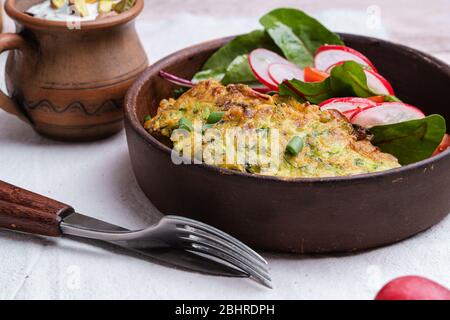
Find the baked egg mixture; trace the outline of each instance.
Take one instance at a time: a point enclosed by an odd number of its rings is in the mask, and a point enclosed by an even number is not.
[[[154,137],[165,137],[171,140],[174,150],[180,153],[184,150],[192,150],[189,156],[203,162],[238,171],[256,174],[283,177],[326,177],[354,175],[382,171],[400,167],[396,157],[382,152],[370,142],[370,137],[363,131],[355,127],[343,116],[339,112],[332,110],[322,110],[317,106],[306,103],[301,103],[290,97],[260,94],[244,84],[233,84],[225,86],[213,80],[207,80],[199,83],[176,99],[161,100],[156,117],[146,119],[144,126]],[[258,143],[239,143],[235,141],[227,144],[227,132],[237,132],[238,138],[244,132],[254,132]],[[231,148],[236,154],[243,152],[246,156],[244,161],[239,161],[238,155],[230,162],[225,153]],[[195,133],[200,135],[201,152],[194,151]],[[275,138],[277,143],[276,148],[269,140]]]

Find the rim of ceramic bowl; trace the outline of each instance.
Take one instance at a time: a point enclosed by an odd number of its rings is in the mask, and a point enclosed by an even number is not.
[[[110,17],[104,19],[88,21],[81,21],[80,28],[74,29],[69,29],[66,21],[52,21],[31,16],[16,8],[16,0],[6,0],[5,5],[5,11],[14,20],[25,26],[36,29],[47,29],[73,31],[79,31],[100,29],[114,26],[124,24],[136,18],[142,11],[144,7],[144,0],[137,0],[134,6],[127,11],[116,16]]]
[[[172,150],[146,131],[137,116],[136,110],[137,98],[144,87],[144,84],[154,77],[157,77],[160,70],[178,60],[181,53],[191,51],[200,50],[205,47],[209,48],[213,48],[227,42],[236,36],[232,36],[209,41],[185,48],[169,55],[163,58],[147,68],[133,84],[127,93],[125,100],[125,118],[131,126],[132,130],[136,131],[144,140],[160,151],[165,153],[170,157]],[[206,170],[214,172],[218,174],[238,176],[250,179],[256,179],[262,181],[271,181],[281,183],[323,183],[352,182],[390,176],[396,177],[400,174],[431,166],[441,161],[445,158],[450,158],[450,149],[449,149],[440,154],[418,162],[397,168],[384,171],[371,173],[348,176],[343,176],[316,178],[297,178],[268,176],[252,174],[219,167],[203,163],[196,165]],[[377,41],[407,51],[441,67],[450,77],[450,66],[444,62],[418,50],[402,45],[381,39],[370,37],[351,34],[342,34],[340,35],[364,39],[368,41]]]

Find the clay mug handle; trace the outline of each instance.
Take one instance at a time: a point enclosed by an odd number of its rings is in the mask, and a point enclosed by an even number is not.
[[[0,54],[6,51],[13,50],[21,50],[22,52],[26,50],[27,46],[25,39],[21,36],[17,34],[13,33],[5,33],[0,35]],[[9,113],[15,115],[25,122],[30,123],[30,119],[11,98],[6,94],[0,90],[0,108]]]

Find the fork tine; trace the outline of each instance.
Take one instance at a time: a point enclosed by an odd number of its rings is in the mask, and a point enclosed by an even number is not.
[[[259,259],[257,259],[252,255],[250,255],[245,251],[233,245],[228,242],[224,241],[220,238],[211,234],[198,229],[190,230],[183,228],[178,228],[179,232],[187,236],[192,236],[208,240],[215,244],[220,246],[224,249],[234,253],[235,254],[243,256],[244,258],[248,260],[257,268],[261,271],[267,273],[266,265]],[[192,229],[194,228],[189,228]]]
[[[232,246],[227,245],[227,243],[222,244],[219,239],[216,238],[207,234],[203,236],[199,234],[188,234],[188,240],[197,240],[204,244],[207,244],[215,249],[220,250],[224,253],[234,256],[237,259],[260,272],[270,278],[269,272],[265,264],[264,264],[259,261],[255,261],[254,257],[249,257],[244,251],[244,253],[240,250],[232,247]],[[186,239],[186,236],[181,238]]]
[[[227,256],[231,259],[228,263],[234,262],[238,263],[237,267],[242,268],[244,265],[252,275],[257,275],[265,279],[270,282],[271,278],[267,270],[263,269],[264,270],[259,270],[252,265],[252,263],[247,260],[239,255],[235,255],[211,242],[205,239],[201,239],[183,238],[187,243],[193,246],[202,246],[210,249],[210,254],[214,253],[218,255],[221,259],[225,259]]]
[[[253,256],[265,264],[268,264],[266,260],[252,249],[240,241],[224,232],[217,229],[211,226],[198,221],[178,216],[167,216],[164,218],[192,227],[212,234],[228,242],[244,251]]]
[[[187,245],[185,249],[190,251],[197,252],[202,254],[211,256],[231,264],[236,267],[244,271],[250,275],[248,276],[263,285],[267,287],[273,289],[270,277],[266,277],[255,270],[251,267],[232,256],[227,253],[221,251],[209,246],[209,245],[197,242],[198,243],[194,243],[190,241],[186,241],[185,245]]]
[[[247,272],[252,276],[260,281],[265,281],[270,283],[271,281],[270,275],[269,275],[267,270],[260,270],[260,268],[255,268],[253,264],[240,255],[233,254],[208,240],[199,238],[195,239],[182,237],[181,239],[184,241],[184,245],[188,244],[189,248],[197,249],[197,246],[200,246],[209,250],[209,254],[231,263],[237,267]]]

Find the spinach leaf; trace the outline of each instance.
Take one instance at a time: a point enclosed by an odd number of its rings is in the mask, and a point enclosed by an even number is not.
[[[281,49],[286,58],[295,64],[302,68],[313,65],[314,61],[313,56],[308,50],[305,46],[303,42],[293,33],[292,29],[285,25],[279,22],[275,22],[271,19],[261,20],[261,22],[270,36]]]
[[[384,96],[384,101],[387,102],[403,102],[400,99],[395,96],[391,95],[388,95]]]
[[[236,57],[240,55],[247,54],[253,50],[257,48],[266,48],[274,51],[279,52],[279,50],[268,35],[264,30],[257,30],[250,33],[243,35],[237,37],[221,48],[217,52],[213,54],[205,64],[203,70],[209,69],[213,69],[227,67]]]
[[[200,71],[194,76],[193,81],[196,82],[208,79],[214,79],[226,83],[255,81],[254,75],[249,74],[250,69],[247,63],[243,61],[242,57],[257,48],[264,48],[284,55],[290,60],[301,67],[309,66],[313,65],[313,60],[315,53],[320,46],[324,44],[343,44],[339,36],[325,28],[321,23],[301,11],[294,9],[277,9],[264,16],[261,20],[261,24],[266,28],[267,32],[264,30],[258,30],[237,37],[224,46],[211,56]]]
[[[237,57],[230,63],[222,80],[222,82],[224,85],[232,83],[238,83],[238,82],[242,83],[253,82],[257,81],[252,71],[248,62],[248,55],[246,54]]]
[[[193,76],[192,82],[197,83],[204,80],[213,79],[218,81],[222,80],[225,74],[225,70],[219,69],[207,69],[209,70],[204,70],[200,71]]]
[[[301,101],[306,99],[308,101],[314,104],[318,104],[330,98],[334,97],[333,93],[331,89],[331,82],[329,77],[322,82],[312,82],[308,83],[300,81],[295,79],[288,81],[286,81],[279,86],[279,90],[281,95],[291,95],[296,98]],[[293,91],[296,95],[292,95]],[[297,98],[301,96],[301,99]]]
[[[334,93],[336,97],[343,97],[347,96],[352,97],[361,97],[365,98],[378,95],[372,91],[368,87],[367,82],[367,78],[365,74],[362,66],[356,62],[352,61],[348,61],[333,68],[330,75],[331,83],[331,88]]]
[[[244,54],[236,57],[229,65],[226,70],[216,69],[210,69],[198,72],[194,77],[193,80],[194,83],[205,80],[212,79],[222,82],[222,84],[226,85],[232,83],[241,83],[258,82],[253,73],[248,62],[248,55]]]
[[[417,162],[429,158],[440,144],[446,132],[446,126],[445,119],[439,115],[431,115],[426,118],[388,125],[372,127],[369,132],[373,135],[372,143],[380,148],[384,152],[394,155],[399,161],[401,165],[405,165]]]
[[[307,101],[305,97],[298,92],[290,83],[291,82],[286,82],[279,85],[279,89],[278,94],[281,96],[293,97],[294,98],[302,103]]]
[[[311,103],[318,104],[330,98],[339,97],[361,97],[365,98],[378,95],[371,90],[370,90],[367,84],[367,79],[362,66],[354,61],[348,61],[333,68],[331,72],[330,77],[321,82],[303,82],[299,80],[293,80],[285,82],[281,87],[289,84],[301,95]],[[399,99],[393,96],[385,96],[385,101],[400,101]]]
[[[301,11],[296,9],[282,8],[271,11],[260,19],[260,23],[264,26],[267,32],[282,51],[287,58],[302,68],[313,65],[314,57],[318,48],[325,44],[335,44],[342,45],[344,44],[340,37],[323,26],[320,22]]]
[[[212,77],[217,80],[222,80],[226,73],[227,69],[232,62],[238,57],[249,53],[256,48],[265,48],[279,53],[279,50],[267,33],[263,30],[257,30],[250,33],[239,36],[232,40],[212,55],[205,64],[200,72],[195,75],[193,79],[194,82],[207,79]]]

